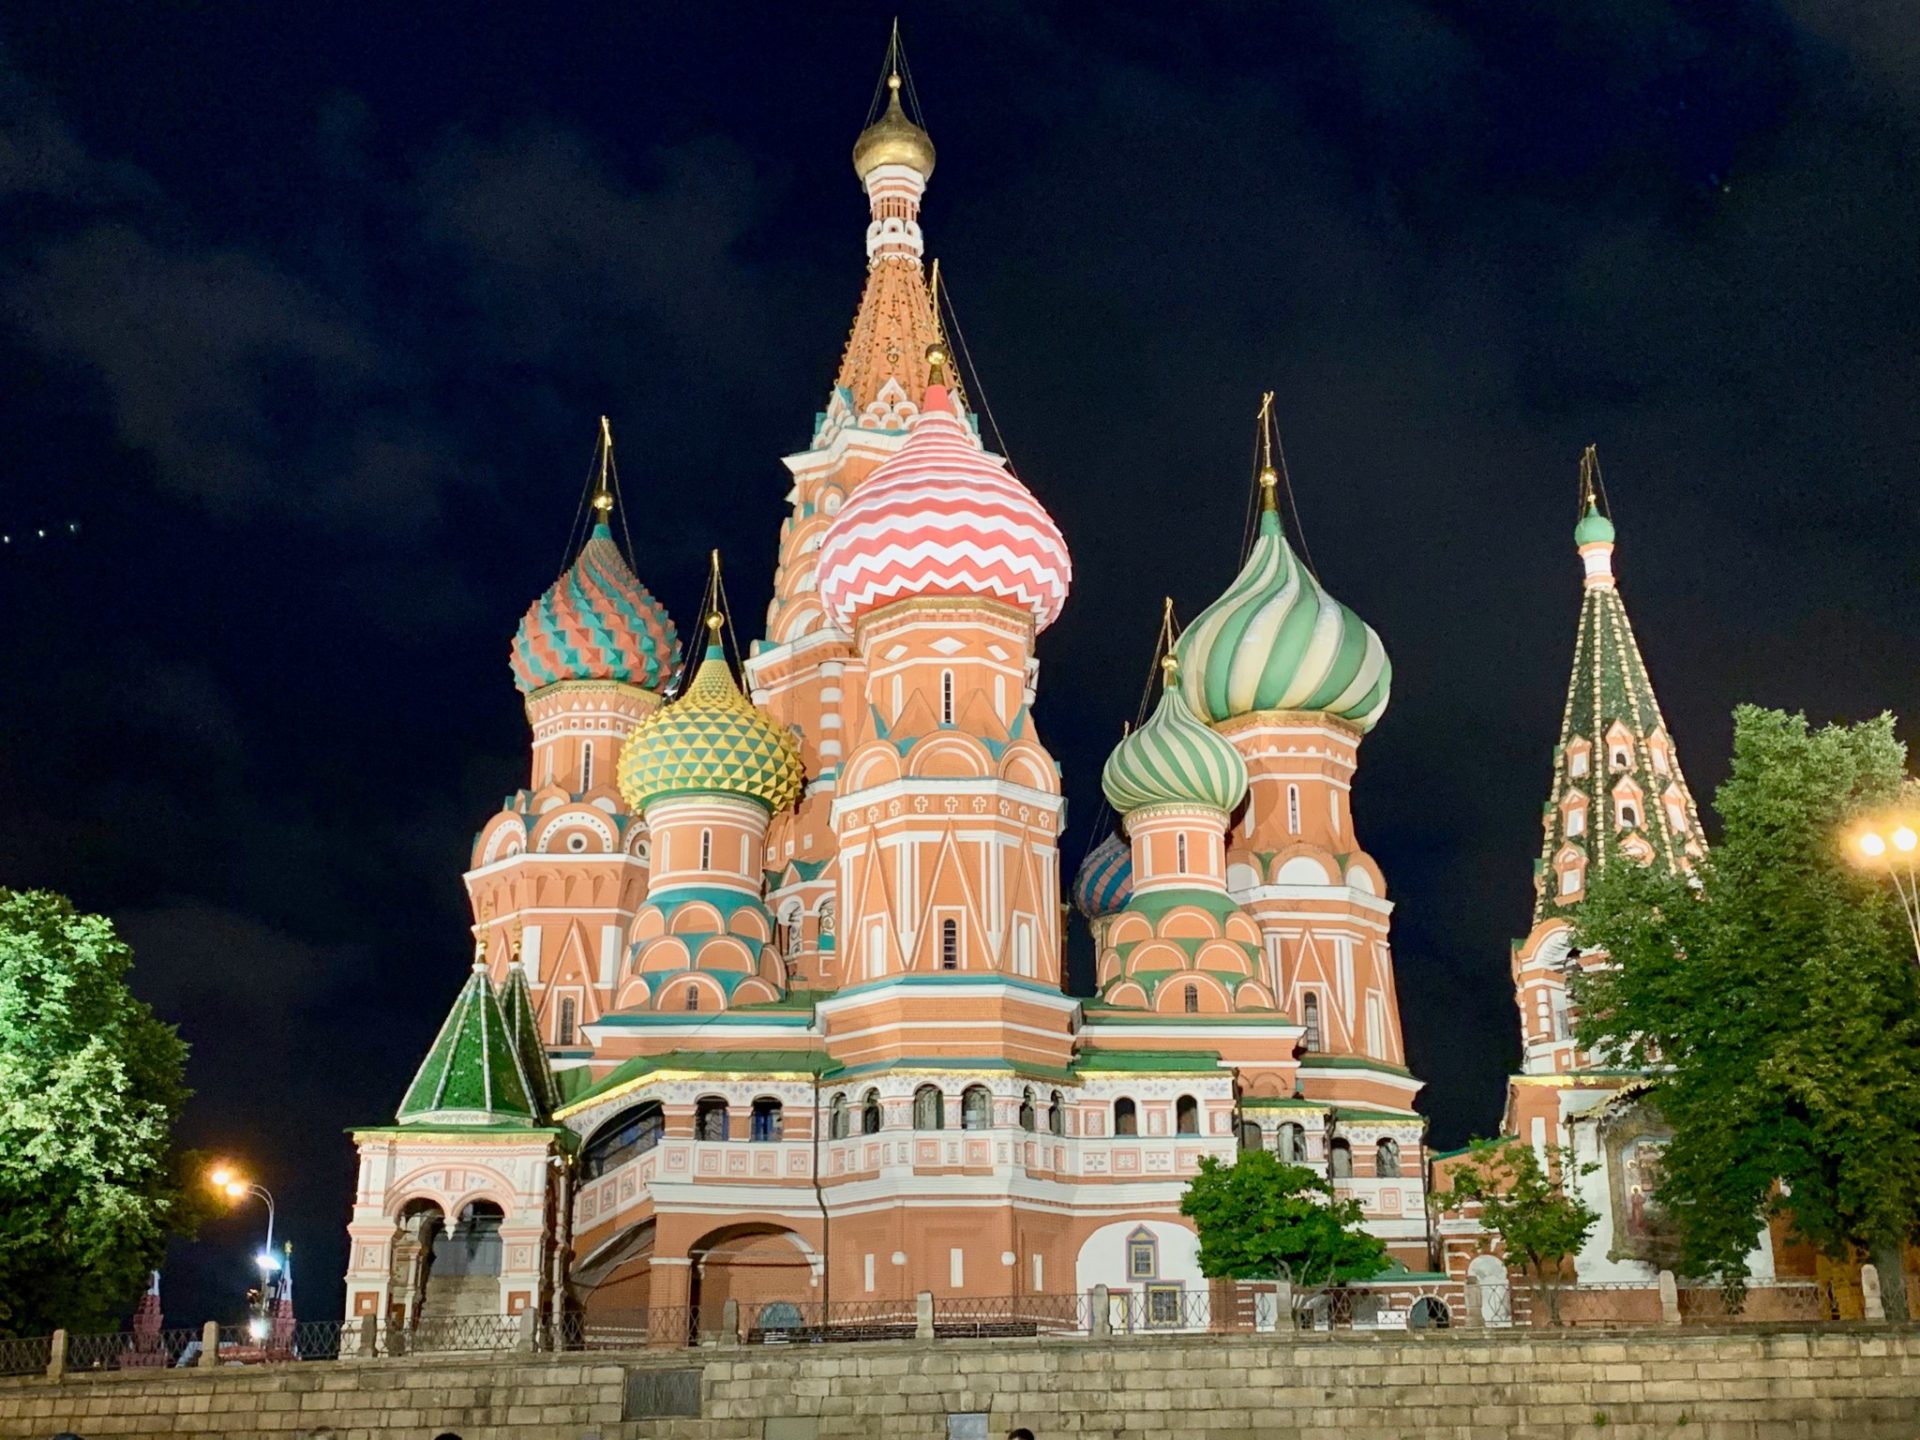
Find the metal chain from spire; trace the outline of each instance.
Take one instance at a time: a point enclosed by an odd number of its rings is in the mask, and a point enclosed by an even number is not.
[[[1260,456],[1254,504],[1257,512],[1259,491],[1269,485],[1285,492],[1288,511],[1292,517],[1291,531],[1305,565],[1316,580],[1320,578],[1305,535],[1304,526],[1290,478],[1284,453],[1284,445],[1273,412],[1274,391],[1264,391],[1257,417],[1257,440]],[[1243,563],[1252,546],[1251,523],[1243,542],[1241,557]]]
[[[1591,504],[1611,520],[1611,501],[1606,491],[1597,454],[1597,445],[1589,443],[1583,452],[1580,463],[1580,484],[1579,515],[1583,517]]]

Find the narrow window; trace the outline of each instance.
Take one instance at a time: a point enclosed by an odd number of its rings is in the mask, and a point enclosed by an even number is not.
[[[589,741],[582,744],[581,787],[583,793],[592,788],[594,751],[593,743]]]
[[[1197,1136],[1200,1132],[1198,1101],[1192,1095],[1181,1095],[1176,1102],[1176,1131],[1178,1135]]]
[[[1176,837],[1176,872],[1183,874],[1187,872],[1188,858],[1187,837],[1182,833]]]
[[[554,746],[548,745],[545,751],[543,765],[543,784],[550,785],[553,780],[554,758]]]
[[[1569,810],[1567,824],[1567,833],[1570,837],[1583,834],[1585,830],[1585,806],[1575,806]]]
[[[723,1142],[729,1138],[729,1124],[728,1105],[725,1099],[715,1097],[699,1099],[696,1105],[695,1129],[696,1139],[703,1141]]]
[[[1064,1099],[1062,1093],[1056,1090],[1051,1093],[1049,1105],[1049,1132],[1055,1136],[1064,1136],[1066,1132],[1066,1113]]]
[[[697,1012],[700,1008],[700,993],[698,987],[690,984],[685,990],[685,1010],[689,1012]]]
[[[1298,1123],[1288,1122],[1281,1125],[1278,1132],[1278,1151],[1280,1159],[1291,1164],[1305,1163],[1307,1157],[1305,1128]]]
[[[835,1095],[831,1102],[830,1111],[829,1134],[831,1139],[839,1140],[847,1137],[849,1120],[847,1098],[844,1092]]]
[[[783,1127],[783,1108],[780,1100],[769,1097],[760,1097],[753,1102],[750,1119],[750,1141],[766,1143],[779,1141]]]
[[[1321,1035],[1319,1001],[1317,995],[1308,991],[1303,997],[1303,1016],[1305,1031],[1305,1046],[1309,1052],[1318,1052],[1321,1047]]]
[[[577,1010],[576,1002],[571,998],[563,998],[560,1003],[559,1012],[557,1043],[563,1046],[572,1046],[576,1040]]]
[[[1152,1279],[1157,1275],[1157,1241],[1151,1232],[1142,1227],[1130,1234],[1127,1242],[1129,1279],[1137,1280]]]
[[[1638,815],[1637,808],[1630,802],[1622,802],[1619,807],[1620,825],[1624,827],[1632,827],[1638,824]]]
[[[1196,985],[1191,983],[1184,986],[1184,1012],[1188,1014],[1195,1014],[1199,1012],[1199,993]]]
[[[1587,775],[1588,769],[1588,752],[1584,749],[1580,749],[1570,756],[1569,769],[1570,775],[1577,778]]]
[[[941,719],[944,724],[954,724],[954,678],[952,670],[943,670],[941,674]]]
[[[1137,1108],[1134,1101],[1129,1098],[1122,1098],[1115,1101],[1113,1106],[1114,1134],[1118,1136],[1137,1136],[1138,1132]]]
[[[1300,792],[1297,784],[1289,784],[1287,794],[1288,822],[1289,833],[1300,834],[1301,824]]]
[[[863,1098],[862,1106],[861,1131],[862,1135],[871,1135],[880,1133],[882,1123],[882,1110],[878,1090],[870,1089]]]
[[[944,1097],[937,1087],[930,1085],[918,1087],[914,1096],[914,1126],[916,1130],[938,1131],[944,1128]]]
[[[712,848],[712,834],[711,830],[702,829],[700,840],[699,870],[704,873],[711,869]]]
[[[1022,1130],[1030,1133],[1035,1131],[1037,1121],[1033,1090],[1029,1086],[1023,1090],[1019,1113],[1019,1125]]]
[[[992,1123],[992,1102],[990,1093],[984,1086],[970,1086],[962,1094],[962,1128],[968,1130],[982,1130],[990,1128]]]
[[[1352,1175],[1352,1155],[1350,1143],[1344,1137],[1331,1141],[1329,1170],[1330,1176],[1335,1179],[1349,1179]]]
[[[953,919],[946,919],[941,922],[941,938],[940,969],[947,971],[957,970],[959,961],[958,922]]]
[[[1237,1127],[1238,1146],[1241,1151],[1257,1151],[1264,1148],[1264,1141],[1261,1128],[1257,1122],[1249,1120],[1242,1120]]]
[[[1400,1154],[1397,1142],[1391,1138],[1381,1138],[1376,1145],[1376,1175],[1384,1177],[1398,1177],[1400,1173]]]
[[[1581,887],[1581,875],[1578,866],[1570,866],[1561,872],[1560,879],[1560,894],[1569,895],[1578,892]]]

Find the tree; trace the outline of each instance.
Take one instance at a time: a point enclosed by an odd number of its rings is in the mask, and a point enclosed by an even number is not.
[[[1341,1285],[1379,1275],[1388,1263],[1384,1243],[1361,1228],[1363,1211],[1356,1201],[1338,1199],[1329,1181],[1308,1167],[1283,1163],[1269,1151],[1243,1151],[1232,1165],[1222,1165],[1215,1157],[1205,1157],[1182,1199],[1181,1212],[1194,1221],[1200,1238],[1199,1264],[1207,1278],[1274,1279],[1306,1290]]]
[[[1725,837],[1697,869],[1697,884],[1650,869],[1616,865],[1597,878],[1575,921],[1578,945],[1607,954],[1609,963],[1573,980],[1582,1046],[1650,1074],[1650,1098],[1675,1133],[1664,1155],[1657,1197],[1679,1229],[1683,1267],[1736,1284],[1747,1274],[1747,1256],[1769,1214],[1783,1214],[1798,1234],[1836,1258],[1864,1249],[1879,1264],[1889,1315],[1904,1314],[1903,1249],[1920,1222],[1920,986],[1908,932],[1890,894],[1844,861],[1845,830],[1854,820],[1900,799],[1905,755],[1888,715],[1862,724],[1810,729],[1804,717],[1744,706],[1736,712],[1733,769],[1715,797]]]
[[[170,1131],[189,1092],[182,1084],[186,1047],[125,985],[132,954],[105,917],[82,914],[58,894],[0,889],[0,1335],[41,1334],[55,1328],[104,1328],[141,1291],[147,1272],[158,1263],[169,1235],[189,1229],[199,1211],[183,1162],[170,1148]]]
[[[1500,1239],[1509,1267],[1517,1263],[1543,1284],[1558,1276],[1565,1261],[1580,1252],[1597,1221],[1599,1214],[1566,1189],[1567,1179],[1597,1172],[1597,1164],[1578,1164],[1569,1148],[1549,1147],[1545,1166],[1532,1146],[1510,1137],[1473,1141],[1466,1157],[1452,1167],[1450,1188],[1433,1197],[1451,1208],[1477,1202],[1482,1229]],[[1558,1320],[1557,1293],[1547,1284],[1549,1314]]]

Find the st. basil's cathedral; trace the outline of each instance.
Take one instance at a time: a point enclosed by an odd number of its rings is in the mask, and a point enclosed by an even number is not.
[[[1238,575],[1166,648],[1157,703],[1111,753],[1100,778],[1116,820],[1062,894],[1062,775],[1034,721],[1039,639],[1071,598],[1070,546],[1039,499],[985,443],[950,364],[919,218],[936,151],[904,107],[898,70],[852,157],[869,205],[866,282],[836,379],[805,448],[783,460],[791,480],[764,634],[738,656],[717,579],[696,622],[697,657],[618,542],[610,437],[604,436],[590,535],[513,635],[511,665],[532,733],[529,778],[477,832],[465,878],[475,920],[473,968],[391,1124],[359,1128],[347,1312],[403,1325],[451,1315],[602,1315],[912,1299],[1079,1294],[1104,1285],[1148,1324],[1189,1322],[1207,1287],[1180,1197],[1202,1159],[1256,1146],[1329,1175],[1410,1280],[1464,1273],[1479,1247],[1457,1223],[1429,1221],[1424,1126],[1402,1043],[1385,876],[1364,848],[1349,801],[1362,741],[1387,711],[1391,670],[1379,635],[1325,589],[1287,540],[1264,466],[1257,527]],[[1624,1085],[1570,1046],[1565,915],[1592,867],[1625,861],[1683,866],[1699,851],[1698,820],[1611,579],[1612,525],[1593,502],[1579,525],[1588,596],[1547,821],[1537,924],[1513,961],[1528,1058],[1509,1099],[1509,1130],[1542,1146]],[[1092,929],[1096,993],[1065,993],[1067,924]]]

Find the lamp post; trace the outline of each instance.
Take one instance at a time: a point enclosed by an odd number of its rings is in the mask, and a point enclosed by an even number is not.
[[[275,1221],[275,1200],[269,1190],[239,1174],[230,1167],[222,1165],[209,1172],[208,1181],[231,1201],[240,1202],[250,1198],[260,1198],[267,1208],[267,1226],[263,1248],[254,1258],[260,1273],[257,1313],[250,1327],[256,1340],[264,1338],[271,1304],[271,1282],[276,1272],[281,1270],[283,1263],[272,1247]]]
[[[1850,852],[1861,865],[1888,877],[1901,904],[1915,949],[1916,964],[1920,964],[1920,853],[1920,833],[1903,818],[1867,823],[1853,836]]]

